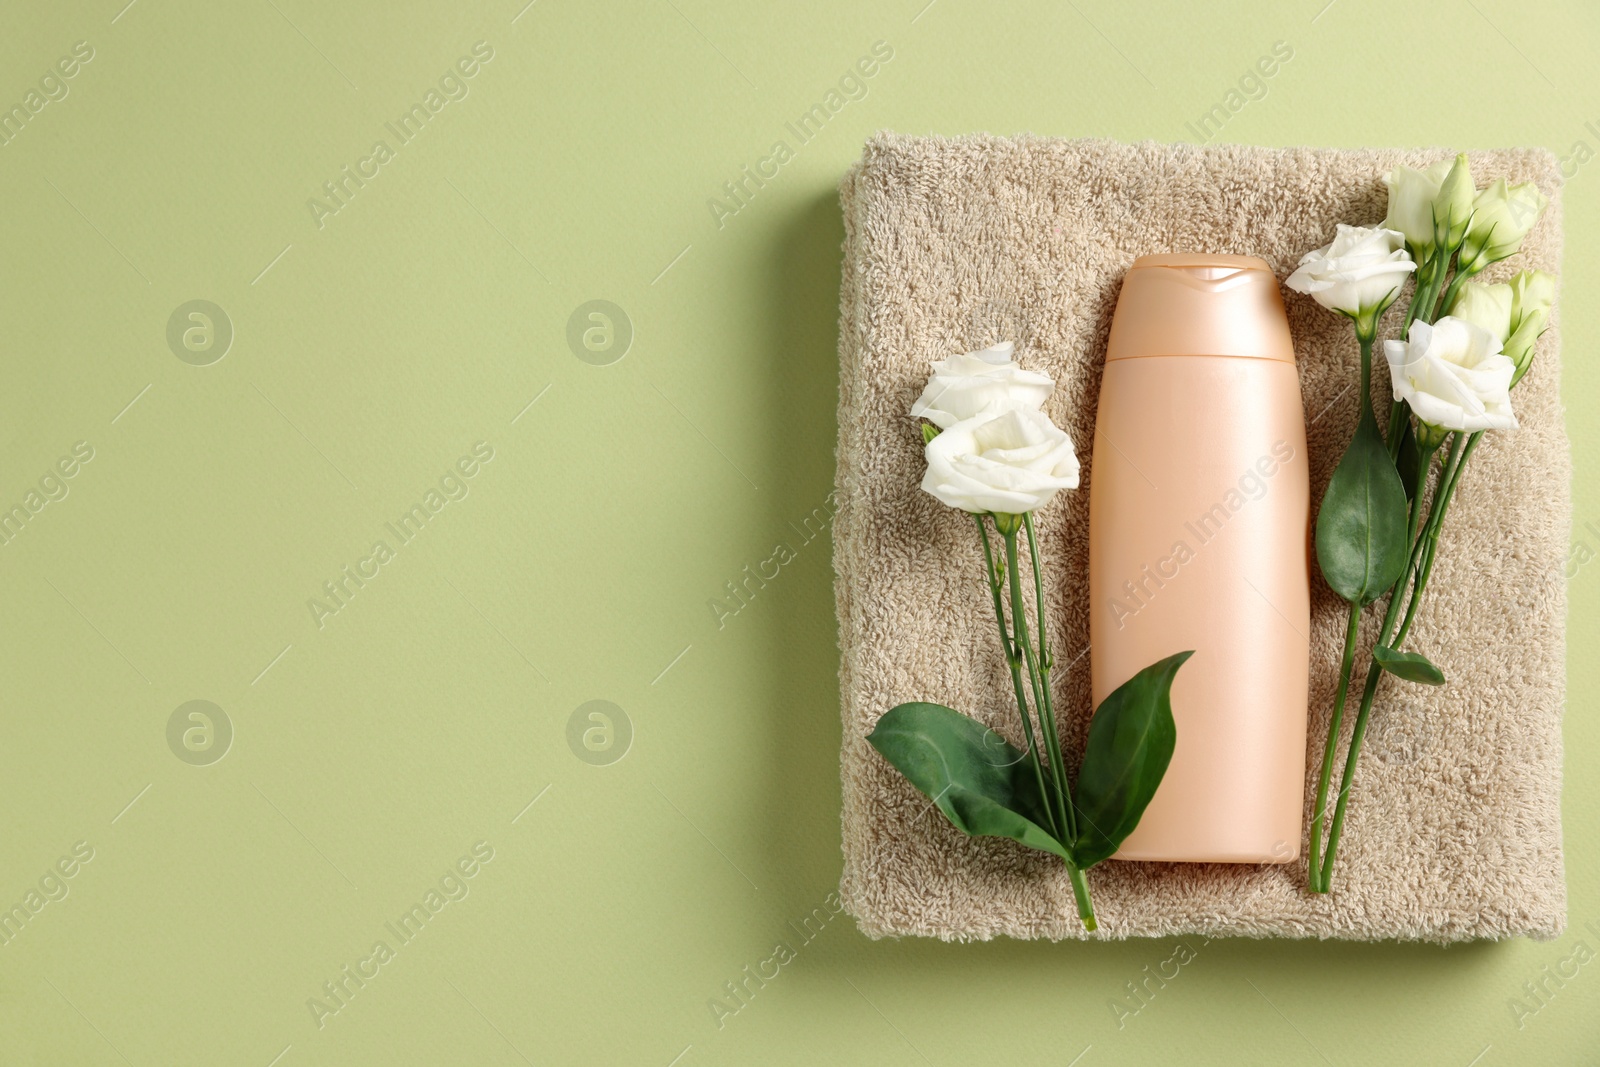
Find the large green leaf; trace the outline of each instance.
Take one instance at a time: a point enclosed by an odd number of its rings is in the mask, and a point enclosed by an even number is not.
[[[916,702],[897,705],[882,716],[867,740],[917,788],[932,800],[954,826],[968,834],[1004,837],[1069,860],[1067,848],[1052,835],[1039,792],[1039,783],[1033,757],[974,719],[939,704]]]
[[[1398,579],[1408,557],[1407,530],[1408,509],[1405,488],[1369,409],[1364,405],[1352,442],[1335,470],[1322,502],[1316,525],[1316,548],[1319,565],[1329,586],[1345,600],[1365,605],[1385,593]]]
[[[1079,866],[1086,869],[1112,855],[1135,828],[1164,775],[1175,747],[1176,731],[1171,711],[1170,690],[1177,670],[1194,652],[1185,650],[1141,670],[1103,700],[1090,724],[1086,751],[1075,791],[1078,836],[1072,852]]]
[[[1404,680],[1430,685],[1442,685],[1446,680],[1441,670],[1420,653],[1398,651],[1382,644],[1373,648],[1373,659],[1384,670]]]

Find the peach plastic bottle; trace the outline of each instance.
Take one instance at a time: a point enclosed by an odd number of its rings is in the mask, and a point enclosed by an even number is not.
[[[1113,858],[1126,860],[1261,863],[1292,862],[1300,852],[1305,794],[1310,581],[1309,492],[1303,408],[1293,350],[1277,280],[1265,262],[1252,256],[1180,255],[1141,256],[1126,275],[1112,322],[1098,408],[1090,492],[1091,689],[1095,705],[1138,670],[1177,651],[1195,649],[1171,690],[1177,742],[1168,771],[1138,825]]]

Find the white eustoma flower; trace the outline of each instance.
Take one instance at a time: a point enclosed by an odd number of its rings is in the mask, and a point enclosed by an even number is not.
[[[1375,317],[1391,303],[1416,265],[1404,249],[1404,235],[1397,231],[1378,228],[1353,227],[1339,224],[1334,242],[1305,256],[1285,284],[1297,291],[1311,295],[1321,306],[1354,317]]]
[[[1489,285],[1470,282],[1463,285],[1450,310],[1450,315],[1481,327],[1487,331],[1503,344],[1511,332],[1513,297],[1512,286],[1504,283]]]
[[[1005,341],[984,350],[953,356],[935,363],[929,382],[911,409],[912,417],[925,418],[945,430],[983,412],[1020,408],[1038,410],[1054,389],[1054,382],[1049,376],[1021,368],[1013,360],[1014,343]]]
[[[1388,210],[1381,227],[1403,234],[1405,240],[1418,255],[1425,257],[1435,247],[1433,206],[1452,164],[1450,160],[1440,160],[1422,172],[1403,165],[1395,167],[1384,179],[1389,191]]]
[[[1506,258],[1518,251],[1524,238],[1549,201],[1531,181],[1508,187],[1503,177],[1478,193],[1474,202],[1472,218],[1460,252],[1460,268],[1473,273],[1489,264]]]
[[[1443,431],[1471,431],[1517,428],[1508,393],[1516,369],[1511,359],[1502,354],[1500,340],[1483,328],[1451,315],[1432,323],[1413,321],[1407,341],[1386,340],[1384,350],[1390,366],[1394,399],[1407,402],[1421,422]]]
[[[1079,463],[1070,437],[1041,412],[1030,408],[1011,408],[1001,411],[987,411],[946,428],[924,446],[928,469],[920,487],[947,505],[972,513],[1020,514],[1034,511],[1050,501],[1058,491],[1079,486]]]

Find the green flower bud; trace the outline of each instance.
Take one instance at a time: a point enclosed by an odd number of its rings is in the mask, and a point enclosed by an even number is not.
[[[1387,213],[1381,228],[1401,233],[1420,267],[1425,264],[1434,247],[1433,206],[1451,166],[1451,160],[1440,160],[1425,170],[1419,171],[1403,165],[1395,167],[1385,178],[1389,196]]]
[[[1535,270],[1518,272],[1508,284],[1512,294],[1512,318],[1513,328],[1524,316],[1533,311],[1540,310],[1547,312],[1553,304],[1555,296],[1556,276],[1547,272]]]
[[[1475,191],[1466,154],[1460,152],[1447,173],[1432,206],[1434,237],[1435,243],[1447,249],[1453,249],[1460,245],[1473,215]]]
[[[1547,325],[1555,294],[1555,276],[1543,271],[1524,271],[1515,276],[1507,286],[1512,298],[1509,320],[1509,333],[1503,347],[1504,352],[1517,366],[1512,381],[1513,387],[1530,369],[1536,341]]]
[[[1474,273],[1491,263],[1507,258],[1519,250],[1523,240],[1549,201],[1531,181],[1509,187],[1503,178],[1478,193],[1474,201],[1471,221],[1462,245],[1460,259],[1461,269]]]
[[[1513,297],[1512,287],[1505,283],[1490,285],[1470,282],[1463,285],[1448,313],[1485,329],[1499,341],[1504,343],[1511,332]]]

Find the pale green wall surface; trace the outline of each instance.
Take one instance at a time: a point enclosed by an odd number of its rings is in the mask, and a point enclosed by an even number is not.
[[[1556,965],[1600,947],[1596,694],[1600,566],[1572,577],[1565,814],[1571,925],[1557,942],[1431,946],[1212,941],[1121,1025],[1109,1003],[1177,951],[1175,941],[1108,944],[869,942],[841,915],[806,942],[792,925],[824,903],[839,878],[837,656],[828,540],[817,538],[723,626],[707,603],[826,501],[832,480],[840,240],[836,182],[874,129],[1178,139],[1280,40],[1294,56],[1224,128],[1223,139],[1267,145],[1547,145],[1567,160],[1563,382],[1576,461],[1574,541],[1600,552],[1595,361],[1600,128],[1599,11],[1575,2],[1117,4],[811,3],[777,6],[680,0],[318,4],[305,0],[11,4],[0,37],[0,107],[19,104],[80,40],[93,52],[0,150],[0,508],[65,487],[2,546],[0,906],[40,904],[0,950],[0,1064],[15,1065],[759,1064],[1581,1064],[1600,1060],[1600,963],[1588,963],[1520,1020],[1509,1003]],[[735,215],[719,219],[707,205],[881,40],[893,59]],[[197,367],[168,348],[168,317],[197,298],[223,308],[235,336],[221,360]],[[591,299],[622,307],[634,334],[620,361],[596,367],[568,347],[567,320]],[[632,725],[626,757],[603,767],[577,757],[568,721],[589,700],[611,701]],[[493,51],[409,144],[386,129],[480,41]],[[720,1027],[707,1003],[783,941],[795,957]],[[382,139],[394,153],[320,225],[306,203]],[[387,530],[479,444],[481,459],[409,544]],[[393,955],[322,1024],[307,1003],[383,940]],[[213,701],[234,732],[219,761],[220,734],[169,745],[168,720],[189,700]],[[462,859],[472,874],[408,944],[387,929]],[[347,566],[372,574],[319,620],[307,603]],[[81,441],[94,455],[58,483],[45,476]]]

